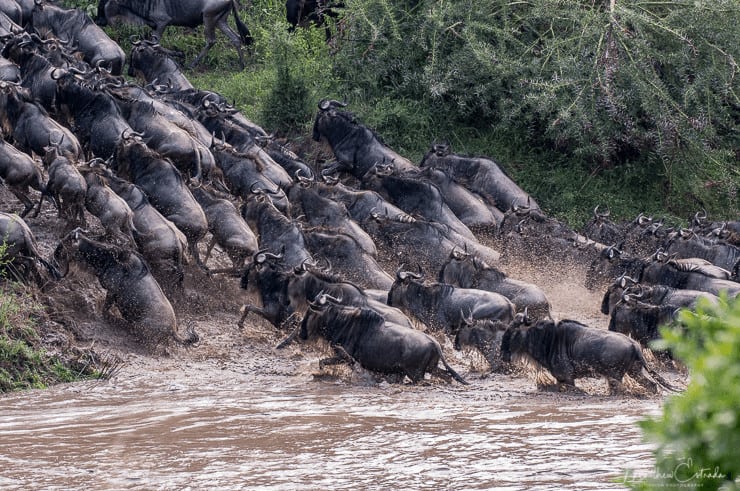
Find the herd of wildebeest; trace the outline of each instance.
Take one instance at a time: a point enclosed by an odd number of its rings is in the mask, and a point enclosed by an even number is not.
[[[155,345],[174,341],[191,345],[200,339],[194,329],[180,329],[172,299],[182,294],[187,262],[198,275],[221,275],[223,281],[237,281],[257,302],[244,306],[239,324],[256,314],[290,335],[283,340],[325,338],[335,353],[319,365],[349,362],[394,378],[419,382],[428,374],[467,383],[446,361],[440,344],[429,332],[451,337],[457,349],[472,345],[495,367],[521,357],[545,368],[562,386],[572,386],[576,377],[605,376],[612,391],[619,390],[625,373],[651,391],[674,388],[646,363],[643,352],[681,307],[693,307],[700,298],[715,303],[723,290],[731,298],[740,293],[740,222],[711,222],[705,213],[697,213],[690,228],[678,228],[642,214],[630,223],[612,223],[607,209],[595,209],[592,221],[580,233],[551,217],[490,158],[456,155],[447,144],[434,144],[418,165],[393,151],[336,100],[319,101],[312,139],[329,144],[334,160],[307,164],[228,103],[220,94],[192,87],[169,52],[154,40],[134,40],[127,73],[143,85],[120,76],[127,60],[123,51],[83,12],[37,1],[27,10],[18,2],[3,0],[0,4],[18,5],[19,19],[0,7],[0,127],[0,178],[23,207],[0,213],[0,228],[5,244],[4,273],[38,288],[64,279],[72,262],[96,276],[105,294],[105,315],[115,306],[119,317]],[[509,277],[501,269],[501,255],[490,243],[511,254],[587,265],[586,287],[604,292],[602,312],[610,317],[608,330],[589,327],[578,321],[553,319],[550,303],[541,287]],[[51,257],[44,258],[25,219],[35,220],[45,205],[54,207],[64,230]],[[232,264],[207,264],[216,246]],[[198,244],[208,242],[204,257]],[[103,234],[90,234],[92,224]]]

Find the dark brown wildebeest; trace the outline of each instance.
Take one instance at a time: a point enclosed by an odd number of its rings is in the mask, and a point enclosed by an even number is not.
[[[414,384],[422,381],[426,372],[448,380],[452,378],[463,384],[468,384],[445,360],[439,343],[425,333],[406,327],[387,322],[380,314],[373,310],[354,306],[346,306],[330,303],[326,294],[322,294],[312,304],[301,323],[300,338],[305,340],[317,336],[322,336],[327,340],[335,351],[337,356],[320,360],[320,367],[337,363],[357,361],[365,369],[386,374],[396,374],[409,377]],[[444,370],[437,365],[441,360]]]
[[[504,334],[501,346],[503,361],[508,362],[515,358],[529,358],[550,372],[557,382],[558,386],[575,387],[574,379],[586,377],[606,377],[611,393],[620,391],[623,377],[627,374],[651,392],[656,393],[658,385],[672,391],[677,390],[646,363],[639,343],[622,334],[589,327],[579,322],[571,320],[554,321],[542,320],[531,326],[526,326],[526,316],[520,313]]]
[[[111,244],[105,244],[88,238],[77,228],[64,237],[54,252],[54,259],[63,275],[67,274],[70,262],[77,262],[97,277],[106,294],[104,309],[104,314],[108,315],[111,307],[116,306],[125,321],[141,331],[142,335],[157,345],[173,339],[182,344],[191,345],[200,339],[192,327],[184,336],[180,333],[176,316],[173,307],[152,275],[143,257],[131,249]]]

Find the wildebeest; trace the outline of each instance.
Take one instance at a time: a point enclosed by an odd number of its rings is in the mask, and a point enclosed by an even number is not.
[[[484,319],[501,321],[507,323],[513,320],[515,307],[507,298],[500,294],[482,290],[458,288],[442,283],[420,281],[421,275],[399,269],[396,274],[396,279],[388,294],[388,304],[399,308],[406,313],[418,319],[430,329],[454,334],[468,319],[475,321]]]
[[[173,58],[178,54],[163,47],[158,43],[145,40],[133,41],[129,64],[128,75],[132,77],[137,77],[148,83],[155,83],[164,84],[170,90],[180,90],[195,89]]]
[[[246,305],[238,325],[242,326],[249,312],[256,312],[277,327],[281,327],[286,320],[294,314],[304,314],[308,306],[310,300],[323,293],[341,298],[344,304],[370,308],[378,312],[390,322],[411,327],[411,322],[401,311],[369,297],[362,288],[353,283],[324,271],[309,267],[310,260],[304,260],[300,267],[288,268],[283,261],[285,253],[275,254],[262,250],[256,254],[242,277],[240,285],[247,290],[258,289],[263,306]]]
[[[622,301],[626,292],[641,301],[655,305],[671,305],[675,308],[686,307],[693,308],[701,297],[712,303],[716,303],[719,299],[716,295],[702,291],[674,288],[663,285],[645,285],[638,283],[633,279],[623,275],[607,288],[602,301],[601,312],[606,315],[610,315],[617,304]]]
[[[124,88],[111,92],[128,124],[138,133],[147,145],[158,153],[161,157],[168,158],[180,170],[183,175],[191,178],[196,182],[200,182],[202,176],[206,178],[215,167],[215,159],[208,147],[204,145],[184,129],[173,123],[157,111],[156,107],[138,96],[139,90],[128,91]]]
[[[451,154],[448,145],[434,145],[432,149],[425,155],[420,164],[421,167],[431,167],[442,171],[454,180],[480,196],[489,204],[504,212],[510,209],[513,205],[528,206],[532,209],[539,209],[539,205],[509,177],[497,163],[487,158],[472,158]]]
[[[88,211],[99,219],[105,230],[107,238],[132,247],[136,246],[134,235],[133,212],[127,203],[111,189],[106,178],[95,170],[96,161],[91,161],[79,169],[85,179],[87,186],[85,201],[85,206]]]
[[[189,251],[198,265],[203,267],[198,250],[198,243],[208,231],[208,223],[204,212],[185,183],[180,172],[169,160],[161,158],[157,153],[149,148],[135,136],[125,135],[117,146],[114,159],[115,169],[119,175],[140,187],[146,194],[152,205],[163,215],[177,226],[187,237]]]
[[[45,155],[45,147],[52,142],[59,147],[60,152],[76,159],[81,157],[82,149],[75,135],[68,129],[50,117],[45,109],[33,102],[33,98],[29,90],[8,82],[0,82],[0,107],[5,108],[0,115],[0,122],[6,135],[12,135],[14,147],[31,155],[35,154],[41,156]]]
[[[610,247],[601,251],[600,256],[592,262],[586,276],[586,287],[593,288],[599,281],[612,280],[624,274],[643,284],[660,284],[676,288],[702,291],[718,295],[722,290],[726,290],[729,297],[734,297],[740,294],[740,284],[730,280],[709,276],[701,272],[711,272],[711,266],[699,260],[680,262],[671,259],[663,262],[648,258],[633,257],[623,253],[615,247]]]
[[[651,304],[638,300],[630,293],[623,294],[624,301],[615,304],[611,311],[608,331],[621,333],[629,336],[645,348],[651,348],[651,343],[661,338],[659,327],[671,323],[675,318],[680,307],[670,304]]]
[[[314,257],[328,260],[332,267],[332,271],[364,288],[386,290],[390,289],[394,279],[384,271],[374,258],[360,245],[359,241],[352,236],[344,233],[322,228],[315,228],[303,231],[307,247]]]
[[[617,224],[609,219],[610,211],[608,208],[604,211],[599,211],[599,205],[594,208],[591,220],[584,226],[583,235],[594,241],[604,244],[616,244],[625,240],[625,231],[624,227]]]
[[[506,326],[505,324],[497,322],[484,322],[482,323],[474,323],[461,327],[457,333],[454,340],[454,348],[457,350],[462,350],[466,348],[473,348],[478,350],[483,356],[489,364],[492,371],[501,371],[504,367],[501,357],[501,343]]]
[[[20,213],[21,218],[25,217],[29,211],[33,209],[35,203],[28,197],[29,187],[37,190],[43,192],[45,188],[42,172],[36,161],[0,138],[0,183],[6,186],[21,202],[24,206],[24,210]]]
[[[48,196],[55,202],[59,218],[64,219],[73,226],[79,225],[86,226],[85,205],[87,190],[86,181],[72,161],[64,155],[60,155],[58,147],[48,146],[43,161],[48,170],[49,177],[46,187],[42,193],[34,217],[38,216],[44,199]]]
[[[253,40],[248,28],[237,15],[236,0],[99,0],[96,24],[103,26],[118,21],[126,23],[147,25],[153,29],[152,38],[159,42],[166,27],[170,25],[194,28],[203,24],[206,43],[190,66],[196,66],[216,42],[215,29],[220,29],[237,49],[240,65],[244,68],[244,58],[241,46],[251,44]],[[228,16],[229,12],[233,13],[238,32],[234,32],[228,24]]]
[[[343,107],[347,105],[331,100],[321,100],[319,104],[319,109],[313,127],[313,140],[320,141],[323,137],[328,141],[338,162],[324,172],[329,173],[340,171],[348,171],[360,180],[377,164],[393,164],[396,170],[400,172],[417,169],[412,163],[383,144],[375,133],[367,127],[357,122],[351,113],[337,110],[337,107]]]
[[[314,305],[307,312],[301,324],[300,338],[305,340],[319,335],[325,338],[336,352],[336,357],[320,360],[320,367],[345,361],[356,361],[365,369],[386,374],[395,374],[408,377],[414,383],[420,382],[426,373],[439,376],[445,379],[453,378],[463,384],[468,384],[445,360],[440,345],[431,336],[416,330],[386,322],[380,314],[372,310],[359,307],[330,304],[325,302],[326,295],[321,295]],[[437,366],[441,360],[444,370]]]
[[[375,257],[377,253],[375,244],[371,237],[350,217],[347,209],[344,204],[335,200],[321,195],[318,189],[320,184],[299,175],[297,184],[293,185],[287,194],[291,203],[293,216],[303,216],[305,221],[312,227],[320,227],[324,230],[348,235],[355,239],[365,252]]]
[[[531,316],[535,319],[551,318],[551,305],[543,291],[535,285],[507,277],[505,273],[479,259],[476,256],[455,248],[451,253],[449,259],[440,270],[438,281],[462,288],[472,288],[496,292],[506,297],[516,305],[517,311],[523,311],[526,307]]]
[[[216,159],[217,164],[223,173],[227,185],[231,193],[247,201],[257,193],[262,193],[270,199],[280,212],[288,216],[290,215],[290,203],[285,193],[278,183],[272,180],[267,172],[267,167],[263,164],[263,160],[258,158],[251,154],[240,152],[230,145],[223,143],[214,142],[211,149]],[[292,183],[289,176],[288,180]]]
[[[540,366],[548,370],[560,385],[574,387],[576,378],[591,377],[606,377],[611,394],[620,391],[623,376],[627,374],[653,393],[657,391],[657,384],[671,391],[677,390],[645,362],[640,345],[635,341],[622,334],[589,327],[575,320],[563,320],[556,322],[549,320],[541,320],[529,327],[523,327],[518,319],[511,324],[504,334],[501,346],[503,361],[508,362],[517,357],[525,357],[533,360]]]
[[[333,17],[337,17],[338,13],[333,9],[339,7],[344,7],[343,2],[334,2],[331,0],[286,0],[285,4],[286,10],[286,18],[292,29],[307,22],[312,22],[317,25],[323,24],[324,16]],[[327,31],[327,38],[329,34]]]
[[[232,272],[240,275],[244,268],[246,260],[258,250],[258,243],[257,238],[240,214],[235,205],[227,199],[218,196],[204,187],[192,188],[193,195],[203,209],[208,222],[208,228],[212,236],[203,262],[206,263],[214,246],[218,244],[229,257],[234,267],[212,272]]]
[[[86,80],[73,71],[57,70],[51,74],[57,82],[56,100],[60,112],[69,122],[73,122],[76,134],[96,157],[107,159],[113,155],[124,134],[134,132],[115,101],[109,93],[99,90],[94,90]]]
[[[126,58],[125,53],[118,44],[109,37],[100,27],[96,25],[85,11],[76,8],[70,9],[63,8],[49,3],[36,2],[31,21],[32,28],[43,36],[48,33],[64,42],[69,42],[73,49],[81,53],[85,62],[95,67],[103,67],[108,70],[114,75],[120,75]]]
[[[8,271],[19,281],[33,280],[40,288],[44,281],[36,265],[37,261],[42,264],[53,278],[58,279],[61,275],[54,267],[41,256],[35,237],[26,223],[18,215],[0,212],[0,244],[5,246],[3,260],[0,269]]]
[[[408,171],[404,173],[397,173],[392,170],[384,171],[381,166],[375,165],[362,178],[362,186],[377,192],[387,200],[411,215],[422,217],[426,220],[440,223],[447,226],[453,231],[469,240],[476,240],[474,235],[466,225],[455,215],[447,204],[439,189],[434,185],[422,178],[417,171]]]
[[[144,191],[137,186],[113,174],[110,170],[106,169],[105,174],[112,189],[125,200],[133,212],[134,236],[138,249],[145,258],[151,269],[154,276],[167,293],[174,292],[182,292],[184,276],[184,256],[188,246],[187,239],[183,233],[169,220],[162,215],[155,207],[151,205]]]
[[[372,212],[370,220],[363,221],[361,225],[373,239],[377,246],[392,252],[386,257],[394,261],[394,266],[401,263],[423,263],[425,267],[431,270],[438,271],[447,260],[451,252],[456,249],[467,250],[489,263],[495,264],[500,259],[500,254],[496,251],[475,241],[470,241],[439,223],[414,219],[403,212],[395,218],[378,212]]]
[[[665,249],[667,254],[671,255],[675,255],[679,258],[699,258],[704,259],[719,267],[729,271],[735,271],[740,263],[740,247],[728,243],[720,240],[714,240],[707,238],[701,237],[689,230],[682,230],[667,241]]]
[[[310,258],[311,254],[307,249],[302,231],[295,222],[281,213],[263,192],[254,195],[242,205],[241,214],[252,230],[258,234],[258,240],[261,249],[273,251],[284,251],[283,261],[287,268],[300,266],[305,260]]]
[[[315,183],[312,188],[321,196],[332,200],[345,206],[351,218],[360,224],[373,219],[374,215],[382,214],[397,221],[412,223],[415,219],[399,208],[387,201],[375,191],[354,189],[338,182],[334,179],[329,179],[327,183]]]
[[[54,251],[54,259],[63,275],[67,274],[70,261],[78,262],[85,269],[95,275],[106,293],[105,303],[103,309],[104,314],[108,315],[111,307],[116,306],[122,317],[127,323],[141,330],[141,334],[156,345],[172,339],[186,345],[195,343],[200,339],[192,327],[184,336],[180,333],[176,316],[171,304],[150,272],[146,262],[143,257],[133,250],[116,245],[103,243],[89,239],[79,229],[75,229],[65,236]]]

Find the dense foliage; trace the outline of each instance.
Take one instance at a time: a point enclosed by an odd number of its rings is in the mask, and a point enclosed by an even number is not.
[[[460,149],[483,150],[470,142],[477,136],[485,140],[493,134],[540,154],[547,160],[538,171],[557,165],[569,174],[575,170],[611,178],[621,175],[626,188],[642,185],[667,209],[683,216],[700,206],[738,210],[738,118],[740,114],[737,61],[740,48],[740,3],[733,0],[660,2],[612,0],[565,2],[557,0],[518,2],[458,0],[415,1],[401,0],[349,0],[340,49],[334,63],[351,101],[375,99],[371,105],[389,113],[371,115],[383,134],[411,134],[394,140],[409,145],[405,138],[418,138],[427,125],[438,138],[448,138]],[[389,107],[402,107],[405,114],[400,117]]]
[[[372,127],[397,151],[417,161],[434,140],[449,140],[456,152],[492,156],[506,166],[508,172],[552,213],[576,225],[584,221],[595,204],[610,205],[613,216],[633,218],[639,211],[687,218],[703,206],[715,218],[737,218],[740,179],[738,122],[740,118],[737,63],[740,49],[740,3],[735,0],[680,0],[671,2],[642,0],[544,0],[535,2],[488,0],[345,0],[339,21],[329,27],[333,36],[327,44],[323,26],[288,32],[283,0],[252,0],[240,13],[256,38],[247,69],[238,71],[235,52],[222,35],[203,66],[187,73],[196,86],[219,91],[270,132],[294,138],[307,138],[316,101],[324,97],[345,99],[362,122]],[[167,29],[162,44],[181,50],[190,61],[203,45],[202,30]],[[121,28],[108,31],[126,48],[131,32],[147,32],[147,28]],[[67,1],[94,13],[96,3],[84,0]]]
[[[689,368],[691,381],[685,392],[668,400],[660,417],[644,421],[641,426],[649,439],[658,443],[656,454],[657,465],[655,475],[634,485],[640,489],[670,489],[685,487],[702,490],[739,489],[740,469],[740,349],[740,299],[728,301],[725,297],[720,306],[700,305],[695,312],[683,311],[680,316],[681,330],[666,329],[662,331],[664,342]]]

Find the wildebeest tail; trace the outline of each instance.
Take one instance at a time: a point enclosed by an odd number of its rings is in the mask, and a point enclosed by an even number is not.
[[[244,22],[239,18],[237,8],[237,4],[236,0],[232,0],[232,11],[234,16],[237,29],[242,42],[246,45],[251,45],[254,41],[250,31]]]
[[[469,383],[461,376],[447,363],[443,354],[440,347],[440,360],[445,368],[446,372],[455,379],[455,380],[464,385],[469,385]]]
[[[641,351],[638,351],[639,355],[639,359],[642,364],[643,369],[647,374],[655,382],[659,385],[668,390],[672,392],[680,392],[681,390],[677,388],[668,382],[655,370],[648,365]]]
[[[651,378],[661,386],[668,390],[672,392],[681,392],[681,389],[674,386],[667,381],[658,373],[654,369],[649,367],[645,363],[644,368],[645,370]]]

